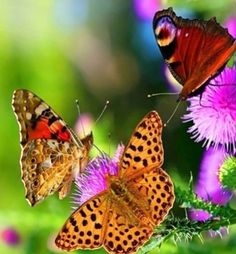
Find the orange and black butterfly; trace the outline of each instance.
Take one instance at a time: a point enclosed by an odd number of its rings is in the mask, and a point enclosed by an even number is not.
[[[144,117],[134,130],[129,142],[124,151],[118,164],[118,175],[106,174],[105,179],[106,189],[89,199],[73,212],[64,225],[58,235],[55,241],[56,245],[61,249],[68,251],[80,249],[96,249],[103,246],[108,253],[113,254],[129,254],[136,253],[139,248],[152,236],[156,227],[161,224],[172,207],[175,199],[174,191],[174,187],[170,177],[162,168],[164,160],[164,151],[162,143],[162,121],[156,111],[151,111]]]
[[[176,79],[183,87],[183,88],[179,95],[179,100],[184,100],[201,87],[210,79],[221,71],[235,51],[236,49],[236,43],[234,38],[229,34],[227,30],[219,25],[214,17],[207,21],[183,19],[182,17],[178,17],[171,8],[168,9],[159,11],[155,15],[153,21],[153,27],[158,46],[171,72]]]

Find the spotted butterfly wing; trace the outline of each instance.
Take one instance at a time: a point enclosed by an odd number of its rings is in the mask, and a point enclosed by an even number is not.
[[[104,241],[104,236],[105,236],[108,213],[111,207],[110,201],[108,197],[108,192],[105,191],[90,199],[86,202],[80,207],[76,210],[72,214],[66,222],[62,228],[55,241],[56,245],[63,250],[70,251],[78,249],[95,249],[101,247]]]
[[[158,226],[165,218],[172,207],[174,202],[174,189],[173,184],[169,176],[161,167],[164,160],[164,151],[161,138],[162,134],[162,122],[157,112],[151,110],[137,126],[132,135],[130,140],[123,153],[120,166],[120,176],[126,184],[129,193],[134,201],[133,207],[135,211],[140,203],[143,211],[137,211],[137,214],[141,212],[141,218],[144,214],[148,220],[144,220],[140,218],[141,223],[139,225],[137,230],[141,233],[138,238],[134,237],[128,241],[130,249],[133,246],[132,252],[134,252],[145,242],[152,236],[154,228]],[[136,226],[134,222],[128,225]],[[143,225],[150,227],[143,229]],[[128,206],[126,210],[130,213]],[[129,206],[133,206],[130,203]]]
[[[222,27],[217,23],[215,18],[211,18],[209,21],[184,19],[175,15],[171,7],[170,9],[158,11],[155,15],[153,21],[153,27],[158,46],[171,72],[178,82],[184,86],[181,92],[180,91],[179,99],[184,100],[203,85],[211,78],[217,74],[224,66],[236,50],[236,43],[234,38],[228,33],[227,29]]]
[[[163,149],[161,139],[162,123],[158,114],[154,110],[146,115],[136,128],[126,148],[119,164],[119,170],[118,175],[105,175],[106,181],[107,189],[93,197],[80,206],[69,218],[58,235],[55,241],[56,245],[60,248],[69,251],[79,249],[94,249],[102,246],[110,253],[119,253],[124,254],[135,253],[152,235],[155,227],[159,225],[164,219],[173,205],[174,199],[174,194],[173,185],[170,178],[166,172],[160,168],[163,162]],[[152,156],[156,156],[154,160]],[[147,161],[143,160],[147,157]],[[146,141],[151,140],[151,143]]]
[[[30,91],[19,89],[14,91],[12,104],[20,129],[20,141],[22,149],[21,157],[22,179],[26,192],[26,198],[32,206],[58,190],[60,200],[69,193],[73,178],[73,174],[82,170],[87,163],[88,159],[88,153],[91,148],[93,140],[91,134],[82,140],[78,139],[74,133],[56,113],[41,99]]]
[[[122,158],[120,164],[120,176],[125,180],[136,177],[137,173],[145,171],[153,167],[161,167],[163,163],[164,159],[164,151],[161,138],[162,132],[162,122],[158,114],[154,110],[144,117],[140,123],[138,124],[133,133],[130,140],[123,153]]]

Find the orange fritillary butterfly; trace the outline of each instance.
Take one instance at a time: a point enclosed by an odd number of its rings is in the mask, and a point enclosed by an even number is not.
[[[41,99],[30,91],[20,89],[14,91],[12,104],[20,129],[20,141],[22,150],[21,157],[22,180],[24,184],[26,192],[26,198],[32,206],[55,192],[59,192],[59,198],[62,199],[69,193],[74,174],[83,170],[88,162],[88,154],[93,143],[93,138],[92,133],[84,138],[80,140],[76,135],[54,111]]]
[[[117,176],[107,175],[107,184],[108,188],[87,201],[70,216],[59,233],[55,241],[58,247],[67,251],[79,249],[95,249],[103,246],[110,253],[123,253],[121,254],[135,253],[152,235],[156,226],[158,226],[164,219],[173,205],[174,199],[174,190],[172,182],[167,173],[161,168],[164,154],[161,137],[162,127],[162,122],[157,112],[153,111],[146,115],[136,128],[129,142],[124,151],[119,164],[119,172]]]

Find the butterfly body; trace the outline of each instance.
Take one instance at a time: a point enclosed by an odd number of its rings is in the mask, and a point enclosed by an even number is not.
[[[26,192],[26,198],[32,206],[55,192],[59,192],[59,198],[62,199],[69,193],[71,185],[75,175],[83,170],[88,160],[88,153],[91,147],[93,141],[92,134],[88,136],[83,140],[79,140],[75,134],[51,108],[37,96],[27,90],[19,89],[14,92],[13,97],[13,108],[17,118],[20,128],[21,140],[20,140],[22,149],[21,156],[22,180],[24,184]]]
[[[105,175],[106,189],[88,200],[73,212],[60,231],[55,241],[56,245],[60,248],[69,251],[79,249],[95,249],[103,246],[110,253],[120,253],[125,254],[134,253],[152,236],[155,227],[159,225],[164,219],[173,205],[174,197],[173,183],[168,175],[164,170],[160,168],[163,162],[163,148],[161,139],[162,123],[158,114],[154,110],[144,117],[134,131],[129,143],[126,147],[119,163],[119,170],[117,175]]]
[[[207,82],[207,81],[219,73],[236,50],[236,43],[234,38],[230,35],[226,29],[222,27],[217,23],[215,18],[212,18],[208,21],[184,19],[175,15],[171,7],[166,10],[158,11],[155,15],[153,22],[153,27],[158,46],[171,72],[178,82],[184,86],[181,92],[180,91],[179,99],[184,100]]]
[[[148,218],[150,208],[148,202],[145,203],[144,199],[143,198],[139,193],[134,190],[129,189],[128,185],[124,181],[113,176],[110,176],[110,179],[114,179],[110,182],[110,189],[108,186],[108,190],[110,190],[108,194],[108,198],[110,198],[112,203],[116,203],[117,205],[117,209],[120,209],[122,211],[126,211],[127,217],[131,220],[133,224],[137,225],[140,223],[148,225],[150,222]]]

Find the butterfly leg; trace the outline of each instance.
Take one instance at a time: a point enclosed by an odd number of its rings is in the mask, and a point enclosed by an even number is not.
[[[71,174],[67,174],[62,182],[62,184],[59,188],[58,190],[59,198],[60,199],[62,199],[66,197],[69,193],[71,189],[72,182],[72,178]]]

